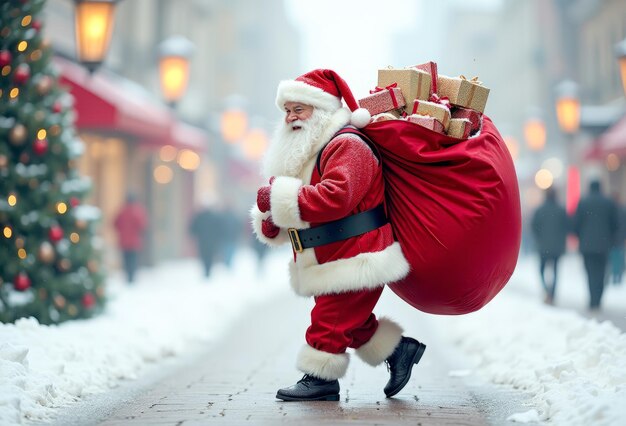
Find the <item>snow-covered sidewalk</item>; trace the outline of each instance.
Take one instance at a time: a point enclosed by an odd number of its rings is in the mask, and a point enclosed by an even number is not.
[[[129,287],[113,276],[109,283],[110,302],[106,313],[97,318],[50,327],[38,325],[33,319],[22,319],[14,325],[0,325],[0,424],[15,424],[52,418],[60,407],[90,394],[105,392],[127,380],[146,376],[168,358],[185,354],[202,347],[207,348],[235,318],[246,315],[246,307],[290,290],[287,280],[288,251],[274,252],[267,260],[265,273],[259,273],[252,252],[239,251],[232,272],[219,265],[209,280],[202,280],[200,265],[192,260],[165,265],[140,273],[138,285]],[[626,335],[611,324],[587,319],[571,309],[584,310],[587,298],[584,271],[577,255],[569,255],[564,259],[556,303],[569,309],[543,306],[535,259],[523,257],[509,285],[484,309],[476,313],[459,317],[424,316],[429,325],[457,346],[473,367],[467,374],[528,392],[534,404],[526,413],[512,413],[511,421],[543,420],[555,425],[621,425],[626,413]],[[608,287],[604,302],[605,309],[626,315],[626,285]],[[397,297],[392,303],[403,303]]]
[[[435,326],[461,348],[474,366],[473,373],[493,383],[504,384],[529,393],[535,405],[528,412],[511,415],[510,419],[518,422],[546,420],[552,425],[611,426],[623,425],[626,417],[626,334],[609,322],[600,322],[595,319],[587,319],[575,311],[584,311],[588,298],[585,274],[580,257],[570,253],[563,260],[559,270],[560,275],[555,308],[541,304],[543,297],[540,285],[537,259],[533,257],[522,257],[509,284],[493,301],[480,311],[460,317],[429,317]],[[626,284],[607,286],[603,301],[603,309],[626,316]]]
[[[123,283],[119,274],[110,278],[107,289],[110,300],[105,314],[93,319],[65,323],[58,326],[43,326],[33,319],[21,319],[14,324],[0,324],[0,425],[10,425],[35,420],[46,420],[53,417],[57,408],[91,394],[105,392],[127,380],[147,374],[163,359],[188,353],[202,346],[206,347],[221,334],[235,318],[246,314],[246,307],[271,297],[278,292],[288,292],[286,252],[269,256],[262,271],[257,270],[257,263],[251,251],[239,251],[231,271],[218,264],[209,280],[203,279],[200,264],[194,260],[187,260],[140,271],[136,285],[130,286]],[[272,270],[271,276],[262,272]]]

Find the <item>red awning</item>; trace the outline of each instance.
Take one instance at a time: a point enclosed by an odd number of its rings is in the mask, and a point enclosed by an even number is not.
[[[613,153],[622,156],[626,156],[626,116],[625,116],[599,137],[599,139],[595,142],[598,143],[603,154],[606,155]]]
[[[206,148],[208,141],[205,133],[200,129],[178,121],[169,109],[155,99],[141,86],[119,76],[101,71],[91,75],[81,66],[66,59],[55,57],[54,62],[60,71],[60,83],[68,87],[75,100],[75,107],[77,115],[76,127],[81,130],[93,130],[106,132],[127,134],[145,144],[161,146],[166,144],[202,151]]]

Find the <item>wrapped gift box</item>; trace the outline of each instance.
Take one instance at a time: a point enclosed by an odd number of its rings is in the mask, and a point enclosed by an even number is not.
[[[413,68],[426,72],[431,75],[431,86],[430,95],[437,93],[437,78],[438,74],[437,65],[435,62],[430,61],[425,63],[416,65],[411,68]]]
[[[410,102],[415,99],[428,100],[432,81],[431,77],[429,73],[412,68],[402,69],[378,69],[378,87],[385,87],[397,82],[397,86],[400,88],[406,102]]]
[[[482,114],[479,112],[468,108],[458,107],[453,107],[451,111],[451,118],[464,118],[470,120],[472,125],[470,134],[473,134],[480,130],[482,123]]]
[[[406,114],[410,115],[417,114],[430,116],[440,121],[446,131],[447,131],[451,117],[450,110],[444,105],[438,103],[419,100],[414,100],[405,107]]]
[[[484,86],[476,78],[469,80],[462,76],[458,77],[450,77],[439,74],[437,83],[438,93],[441,97],[447,97],[453,105],[473,109],[481,113],[484,112],[490,89]]]
[[[363,98],[358,101],[360,107],[367,109],[371,115],[375,115],[381,113],[401,108],[406,105],[405,100],[400,89],[396,87],[381,88],[377,87],[375,91],[371,91],[369,96]]]
[[[392,120],[398,119],[399,115],[397,116],[389,112],[385,112],[372,116],[372,121],[370,122],[378,122]]]
[[[456,138],[465,139],[469,137],[472,126],[470,120],[463,118],[456,118],[450,120],[450,125],[447,131],[447,135]]]
[[[417,124],[439,133],[445,133],[444,128],[442,123],[436,119],[432,117],[418,114],[413,114],[406,117],[407,121]]]

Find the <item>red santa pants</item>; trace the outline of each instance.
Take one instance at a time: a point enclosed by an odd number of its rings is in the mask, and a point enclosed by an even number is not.
[[[348,347],[356,349],[369,341],[378,328],[378,321],[372,312],[382,293],[384,286],[378,287],[379,288],[320,296],[315,296],[315,305],[311,312],[311,324],[306,333],[306,341],[312,347],[318,350],[335,354],[344,353]]]

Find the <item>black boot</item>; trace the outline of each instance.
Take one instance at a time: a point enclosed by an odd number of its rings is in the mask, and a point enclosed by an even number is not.
[[[390,374],[390,378],[384,389],[385,394],[388,398],[398,393],[408,382],[410,378],[413,365],[417,364],[420,360],[427,346],[412,338],[403,336],[400,342],[392,354],[386,361]]]
[[[340,389],[338,380],[333,380],[329,381],[317,378],[306,373],[296,384],[287,388],[279,389],[277,393],[276,398],[286,401],[339,401],[339,391]]]

